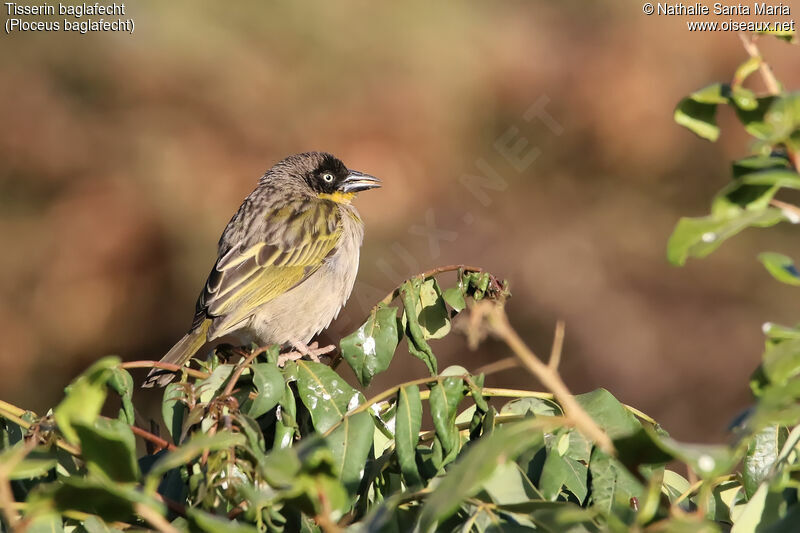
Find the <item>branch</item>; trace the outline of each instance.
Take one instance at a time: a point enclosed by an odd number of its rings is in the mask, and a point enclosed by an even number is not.
[[[133,433],[146,440],[155,444],[161,448],[165,448],[171,451],[177,449],[176,446],[161,438],[156,435],[134,425],[130,425]]]
[[[119,365],[122,369],[143,368],[157,368],[177,372],[182,371],[195,378],[204,379],[208,378],[211,375],[202,371],[179,365],[157,361],[143,360],[136,361],[124,362]]]
[[[398,296],[399,296],[401,287],[410,279],[421,278],[423,279],[443,273],[455,271],[474,272],[483,272],[483,268],[459,264],[455,264],[434,268],[411,277],[404,281],[385,297],[375,306],[382,304],[387,305]]]
[[[249,355],[243,361],[235,370],[221,396],[230,396],[238,380],[245,369],[257,356],[267,351],[271,346],[265,346],[267,347],[262,347],[255,350]]]
[[[604,451],[610,454],[614,453],[613,443],[606,433],[602,430],[577,402],[564,383],[557,371],[544,363],[529,349],[510,325],[506,313],[501,306],[489,302],[481,301],[473,307],[472,312],[484,314],[488,320],[490,330],[508,345],[528,370],[538,378],[554,395],[562,407],[566,416],[572,420],[576,428],[588,438],[593,441]]]
[[[778,95],[781,91],[781,87],[770,67],[763,59],[757,46],[753,40],[749,38],[745,32],[740,32],[739,35],[745,49],[750,57],[759,59],[759,71],[769,94],[772,95]]]
[[[548,365],[552,370],[556,371],[560,363],[565,333],[565,325],[563,321],[559,320],[556,324],[553,343],[549,360]]]
[[[33,424],[22,419],[21,415],[27,412],[29,412],[1,400],[0,401],[0,417],[7,419],[24,429],[29,430]],[[55,444],[62,449],[75,456],[79,456],[81,452],[79,448],[65,441],[61,437],[56,437]],[[40,418],[36,414],[31,412],[38,420]]]

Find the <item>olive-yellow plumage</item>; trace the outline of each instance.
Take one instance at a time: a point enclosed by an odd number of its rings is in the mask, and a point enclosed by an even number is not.
[[[363,223],[351,203],[357,192],[381,186],[378,179],[349,169],[331,154],[312,152],[292,156],[278,163],[262,176],[256,188],[244,201],[225,229],[219,241],[218,258],[197,301],[194,319],[190,330],[164,357],[161,361],[181,365],[204,347],[222,338],[232,338],[242,345],[254,342],[260,345],[278,344],[303,347],[333,320],[350,295],[356,277],[363,234]],[[143,386],[166,385],[174,376],[154,369]]]

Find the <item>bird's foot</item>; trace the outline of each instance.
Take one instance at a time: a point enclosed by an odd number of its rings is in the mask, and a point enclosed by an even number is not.
[[[215,352],[221,363],[229,363],[241,358],[247,357],[250,352],[246,348],[237,346],[227,343],[223,343],[216,346]]]
[[[287,361],[294,361],[306,357],[316,362],[320,362],[319,356],[327,354],[335,350],[335,346],[331,345],[320,347],[316,341],[307,346],[305,343],[294,341],[290,341],[293,348],[291,351],[281,354],[278,358],[278,366],[283,367]]]

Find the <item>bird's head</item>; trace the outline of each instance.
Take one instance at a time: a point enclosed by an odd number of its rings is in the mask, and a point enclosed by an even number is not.
[[[309,152],[290,156],[274,166],[265,178],[274,172],[289,176],[304,187],[310,189],[311,193],[321,198],[344,204],[350,203],[358,192],[380,187],[381,183],[379,179],[367,174],[353,170],[349,170],[342,161],[330,154],[322,152]]]

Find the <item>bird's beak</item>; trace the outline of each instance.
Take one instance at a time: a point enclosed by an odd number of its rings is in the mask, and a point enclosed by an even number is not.
[[[341,190],[345,193],[353,193],[370,189],[378,188],[382,185],[379,179],[370,175],[351,170],[348,175],[341,184]]]

